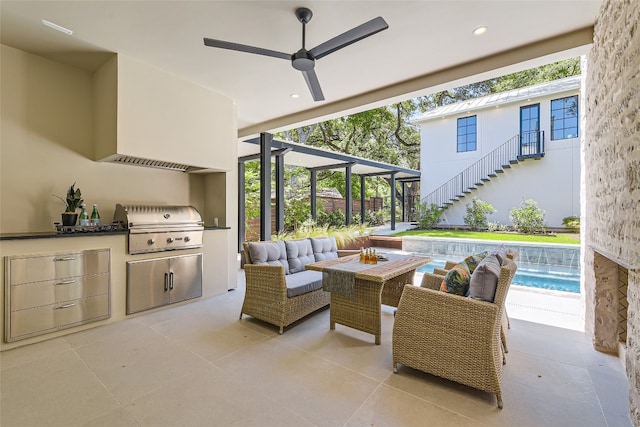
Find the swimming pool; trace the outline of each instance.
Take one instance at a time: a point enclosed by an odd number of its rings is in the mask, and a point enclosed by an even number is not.
[[[540,265],[518,262],[518,270],[511,284],[535,288],[575,293],[580,293],[580,274],[579,269],[565,267]],[[432,272],[435,267],[444,268],[445,260],[434,259],[431,263],[425,265],[417,269],[418,272]]]

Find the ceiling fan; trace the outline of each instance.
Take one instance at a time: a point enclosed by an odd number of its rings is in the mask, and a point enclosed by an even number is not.
[[[309,50],[305,49],[305,28],[313,16],[312,11],[307,8],[297,8],[295,12],[296,17],[302,24],[302,48],[296,52],[292,54],[241,44],[208,38],[204,38],[204,44],[208,46],[262,55],[289,60],[294,68],[301,71],[313,97],[314,101],[321,101],[325,99],[314,69],[315,61],[329,54],[388,28],[386,21],[380,16],[341,34]]]

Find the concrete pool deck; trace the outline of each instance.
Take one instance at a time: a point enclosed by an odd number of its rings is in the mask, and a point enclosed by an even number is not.
[[[581,294],[532,288],[523,286],[512,285],[507,295],[506,306],[507,312],[510,318],[523,320],[546,325],[584,332],[584,304]],[[415,284],[421,283],[422,273],[416,272],[414,279]]]
[[[510,318],[523,320],[577,331],[584,332],[584,301],[581,294],[531,288],[522,286],[512,285],[507,296],[506,305],[507,311]],[[396,230],[390,230],[388,225],[375,228],[373,233],[377,235],[388,235],[416,228],[415,223],[401,222],[396,224]],[[422,273],[417,272],[413,282],[419,284],[422,278]],[[573,255],[572,264],[578,261],[580,255]],[[579,251],[579,247],[572,245],[568,247]],[[491,245],[501,244],[499,242],[487,242]],[[410,251],[415,248],[406,248],[402,248]],[[553,246],[548,244],[542,246]]]

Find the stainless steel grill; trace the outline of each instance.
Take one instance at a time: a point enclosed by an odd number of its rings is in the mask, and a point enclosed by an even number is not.
[[[134,254],[167,251],[202,247],[204,224],[198,211],[192,206],[125,205],[117,203],[114,215],[114,221],[129,230],[129,253]]]

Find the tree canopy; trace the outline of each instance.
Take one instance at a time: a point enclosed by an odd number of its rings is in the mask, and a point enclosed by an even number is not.
[[[419,97],[378,108],[286,131],[273,135],[277,139],[286,140],[413,169],[419,169],[420,147],[420,130],[410,122],[426,111],[457,102],[580,74],[580,58],[574,58],[551,64]],[[287,216],[300,214],[305,211],[299,205],[308,202],[309,181],[305,169],[287,168],[285,174],[287,185]],[[247,199],[247,218],[259,214],[259,199],[257,190],[259,185],[259,162],[248,162],[246,166]],[[333,171],[318,171],[318,188],[335,188],[345,195],[344,173]],[[390,189],[383,178],[367,178],[367,196],[388,196]],[[360,180],[353,180],[352,194],[359,194]],[[418,191],[415,187],[409,191]]]

